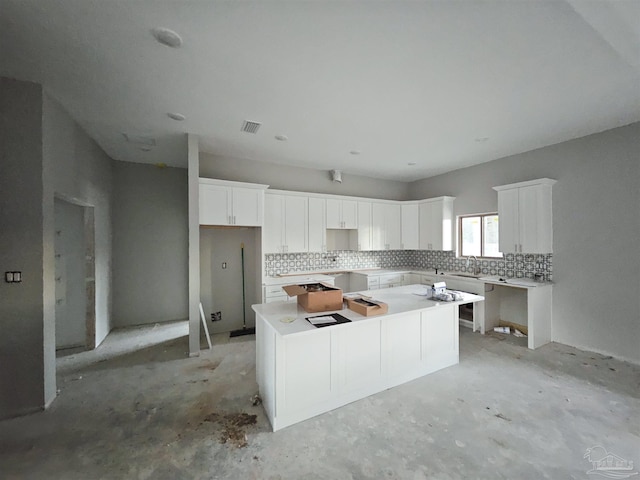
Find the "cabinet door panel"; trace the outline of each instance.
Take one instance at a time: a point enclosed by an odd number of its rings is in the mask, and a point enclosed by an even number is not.
[[[419,205],[419,243],[420,249],[425,250],[431,249],[431,246],[433,242],[432,237],[433,234],[432,229],[432,203],[423,203]]]
[[[499,243],[500,251],[504,253],[516,253],[520,243],[519,226],[519,193],[518,189],[509,189],[498,192],[499,233]]]
[[[389,249],[394,250],[402,249],[401,224],[401,209],[400,205],[388,204],[386,207],[386,220],[385,224],[386,230],[386,243]]]
[[[307,233],[308,225],[308,198],[295,196],[285,196],[284,202],[285,212],[285,242],[287,252],[304,252],[308,251]]]
[[[342,228],[341,203],[341,200],[331,199],[326,199],[326,228],[333,229],[337,229]]]
[[[282,252],[284,238],[284,198],[280,195],[273,195],[269,194],[265,195],[264,214],[264,225],[262,230],[263,248],[263,253],[278,253]]]
[[[402,248],[405,249],[414,250],[419,248],[419,213],[418,205],[410,204],[401,206],[401,237]]]
[[[230,205],[229,188],[213,185],[207,185],[199,184],[199,223],[202,225],[229,225]]]
[[[433,364],[437,364],[448,356],[457,354],[458,350],[458,328],[459,328],[454,309],[458,309],[458,305],[439,305],[422,314],[422,340],[423,349],[422,353],[423,361]]]
[[[358,250],[368,251],[373,249],[372,236],[372,204],[369,202],[358,202]]]
[[[309,224],[308,233],[308,250],[311,252],[321,252],[326,251],[326,222],[325,199],[321,198],[311,197],[308,200],[309,204],[308,209],[308,226]]]
[[[286,336],[283,363],[283,402],[288,411],[303,409],[312,404],[327,402],[331,395],[331,350],[330,327],[315,332],[311,335]]]
[[[357,201],[343,200],[342,203],[342,219],[344,227],[342,228],[351,229],[355,229],[358,227],[357,218]]]
[[[383,319],[383,350],[385,370],[387,375],[392,377],[403,376],[420,367],[421,361],[421,317],[420,313],[413,312],[405,314]]]
[[[232,195],[233,199],[232,204],[233,210],[232,214],[233,220],[232,224],[242,226],[262,226],[262,199],[264,194],[262,190],[241,188],[232,188]]]
[[[338,374],[339,389],[342,393],[368,387],[379,381],[381,374],[381,353],[380,346],[381,334],[379,321],[371,321],[352,324],[333,332],[338,344],[338,363],[340,367]]]
[[[385,204],[373,203],[372,206],[372,250],[382,250],[386,249],[385,226]]]
[[[522,252],[531,253],[548,253],[552,252],[552,229],[550,218],[552,218],[551,201],[551,187],[542,185],[538,186],[533,186],[523,187],[519,189],[519,227],[520,243],[522,246]]]

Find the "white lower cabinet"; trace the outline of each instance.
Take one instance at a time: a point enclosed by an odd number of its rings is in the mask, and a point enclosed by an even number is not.
[[[259,312],[256,316],[257,341],[256,346],[256,366],[257,378],[266,411],[274,431],[331,410],[367,396],[404,383],[442,368],[458,363],[458,324],[457,305],[443,305],[369,319],[335,327],[321,328],[293,335],[279,335]]]

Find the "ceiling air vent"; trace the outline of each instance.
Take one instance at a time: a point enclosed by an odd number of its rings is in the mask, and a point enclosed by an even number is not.
[[[261,123],[245,120],[242,125],[241,130],[243,132],[254,134],[256,134],[258,130],[261,125]]]

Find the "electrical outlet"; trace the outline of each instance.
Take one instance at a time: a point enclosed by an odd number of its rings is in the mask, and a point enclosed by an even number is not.
[[[222,316],[221,311],[219,311],[211,314],[211,321],[213,322],[220,321],[222,320]]]

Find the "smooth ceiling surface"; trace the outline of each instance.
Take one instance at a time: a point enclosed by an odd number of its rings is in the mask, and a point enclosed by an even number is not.
[[[640,120],[640,2],[603,0],[599,2],[561,1],[289,1],[184,1],[0,0],[0,75],[41,83],[115,160],[186,166],[184,132],[198,134],[202,151],[220,155],[408,181],[552,144]],[[150,31],[155,27],[167,27],[181,34],[183,47],[175,50],[156,42]],[[158,143],[147,152],[124,138],[123,133],[153,137]],[[263,123],[256,136],[239,131],[244,119]],[[181,123],[166,117],[168,112],[180,112],[188,118]],[[287,143],[274,140],[275,135],[287,135]]]

